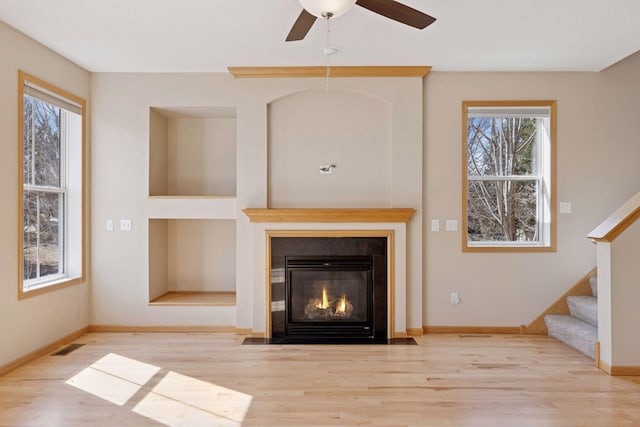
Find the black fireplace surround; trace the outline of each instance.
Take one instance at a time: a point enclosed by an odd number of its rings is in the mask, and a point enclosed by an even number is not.
[[[271,237],[271,343],[373,343],[387,340],[387,237]]]

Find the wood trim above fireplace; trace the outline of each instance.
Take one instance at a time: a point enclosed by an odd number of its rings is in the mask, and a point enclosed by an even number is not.
[[[303,208],[295,209],[291,208],[285,209],[247,208],[242,210],[249,218],[251,222],[268,222],[277,223],[281,222],[302,223],[407,223],[416,211],[414,208],[337,208],[311,209]]]
[[[414,77],[423,78],[431,71],[431,66],[331,66],[331,77]],[[299,66],[285,67],[228,67],[228,71],[236,78],[264,78],[309,77],[322,78],[326,76],[326,66],[309,66],[297,67]]]

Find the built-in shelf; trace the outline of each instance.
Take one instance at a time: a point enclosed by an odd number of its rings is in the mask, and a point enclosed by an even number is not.
[[[149,113],[149,196],[173,196],[177,197],[204,196],[236,196],[236,109],[232,107],[183,107],[179,108],[151,107]]]
[[[169,292],[156,298],[149,303],[149,305],[166,306],[236,306],[236,293],[231,291],[225,292],[220,292]]]
[[[149,243],[149,301],[155,303],[165,295],[178,294],[191,294],[194,299],[206,299],[203,295],[222,293],[235,293],[236,271],[236,221],[215,219],[186,219],[165,218],[161,219],[149,219],[148,229]]]

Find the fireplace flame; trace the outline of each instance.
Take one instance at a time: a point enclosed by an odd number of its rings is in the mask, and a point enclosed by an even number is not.
[[[327,288],[323,287],[322,296],[322,302],[317,305],[316,307],[320,309],[328,309],[329,307],[329,303],[326,289]]]
[[[332,293],[331,287],[322,286],[322,297],[317,293],[307,301],[304,311],[307,320],[317,320],[326,321],[351,319],[354,313],[354,306],[347,298],[344,292],[341,297],[337,297],[338,293]],[[318,292],[319,285],[314,292]]]
[[[340,313],[344,314],[346,311],[346,307],[347,303],[346,299],[346,295],[343,295],[340,300],[336,308],[336,313]]]

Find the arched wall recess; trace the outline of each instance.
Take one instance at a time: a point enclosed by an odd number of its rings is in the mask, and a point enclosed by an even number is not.
[[[391,205],[392,147],[392,104],[381,98],[353,91],[331,90],[309,90],[292,93],[278,98],[268,104],[268,206],[273,208],[334,207],[387,207]],[[328,169],[328,174],[325,166],[336,165]]]

